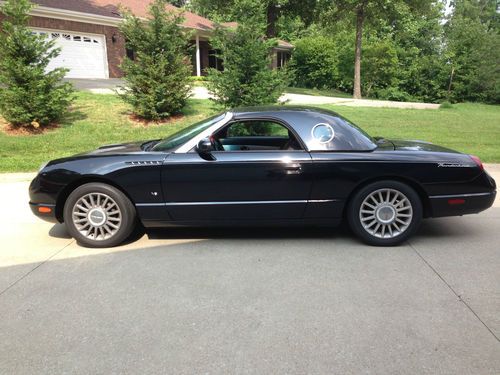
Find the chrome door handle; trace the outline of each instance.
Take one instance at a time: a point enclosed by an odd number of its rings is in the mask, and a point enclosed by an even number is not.
[[[288,175],[296,174],[300,174],[302,173],[302,169],[300,165],[289,165],[291,166],[286,166],[282,169],[284,169],[284,173]]]

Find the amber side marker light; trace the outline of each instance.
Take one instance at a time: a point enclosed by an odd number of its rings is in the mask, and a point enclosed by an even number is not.
[[[52,212],[52,208],[48,207],[38,207],[38,211],[41,213],[50,213]]]

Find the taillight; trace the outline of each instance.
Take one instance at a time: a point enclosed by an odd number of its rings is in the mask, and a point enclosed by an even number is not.
[[[479,157],[478,157],[474,155],[469,155],[470,157],[476,164],[481,170],[484,170],[484,167]]]

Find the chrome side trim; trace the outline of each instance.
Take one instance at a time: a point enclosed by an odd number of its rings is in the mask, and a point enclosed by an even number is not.
[[[164,206],[168,207],[173,206],[200,206],[223,205],[240,205],[263,204],[286,204],[307,203],[307,200],[284,200],[282,201],[238,201],[216,202],[173,202],[157,203],[136,204],[136,206]]]
[[[437,199],[456,198],[470,197],[483,196],[488,196],[494,194],[492,193],[468,193],[470,194],[466,194],[446,195],[441,195],[429,196],[430,199]]]
[[[324,203],[333,202],[342,201],[339,199],[324,199],[322,200],[308,200],[308,203]]]
[[[216,202],[175,202],[153,203],[137,203],[136,206],[139,207],[146,207],[163,206],[167,207],[172,206],[200,206],[223,205],[250,205],[254,204],[258,205],[265,204],[293,204],[316,203],[327,203],[329,202],[340,201],[335,199],[331,199],[327,200],[287,200],[265,201],[238,201]]]
[[[307,200],[283,200],[281,201],[239,201],[217,202],[185,202],[165,203],[166,206],[194,206],[201,205],[199,206],[214,205],[249,205],[254,204],[258,205],[263,204],[288,204],[307,203]]]

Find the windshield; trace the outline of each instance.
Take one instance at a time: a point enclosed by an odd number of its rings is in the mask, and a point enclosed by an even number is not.
[[[179,131],[157,143],[152,149],[152,151],[168,151],[178,147],[185,143],[190,139],[196,136],[211,126],[224,118],[225,114],[224,112],[223,114],[219,114],[203,120]]]

